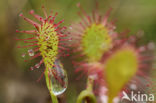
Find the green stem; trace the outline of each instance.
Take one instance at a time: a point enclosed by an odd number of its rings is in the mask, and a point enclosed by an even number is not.
[[[94,80],[93,79],[88,77],[87,85],[87,89],[88,91],[92,91],[93,89],[93,84]]]
[[[95,96],[94,96],[93,92],[86,90],[85,90],[81,92],[77,99],[77,102],[75,103],[83,103],[84,99],[86,102],[84,103],[97,103],[96,100]]]
[[[75,103],[83,103],[84,100],[85,102],[86,103],[97,103],[96,100],[96,98],[93,92],[92,93],[93,89],[93,82],[94,80],[90,78],[88,78],[87,85],[87,89],[82,91],[79,96],[78,95],[77,102]]]
[[[51,89],[52,89],[52,84],[48,75],[48,69],[46,69],[45,73],[45,77],[48,90],[49,90],[52,101],[52,103],[58,103],[57,97],[54,95]]]

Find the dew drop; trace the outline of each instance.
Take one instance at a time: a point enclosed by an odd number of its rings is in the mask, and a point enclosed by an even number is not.
[[[26,54],[24,52],[21,56],[24,58]]]
[[[40,66],[39,62],[38,64],[35,65],[36,68],[39,68]]]
[[[50,74],[49,74],[52,85],[52,89],[51,89],[54,94],[55,95],[59,95],[63,93],[67,88],[68,84],[68,80],[66,71],[63,69],[63,65],[59,62],[61,61],[56,60],[55,63],[55,67],[52,68]]]
[[[34,51],[31,49],[29,49],[28,52],[29,56],[34,56]]]

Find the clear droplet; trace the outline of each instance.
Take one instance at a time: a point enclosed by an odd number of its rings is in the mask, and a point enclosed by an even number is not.
[[[24,52],[21,56],[24,58],[26,54]]]
[[[55,63],[55,67],[52,68],[49,77],[50,75],[50,79],[52,84],[52,89],[51,89],[54,94],[55,95],[59,95],[63,93],[66,89],[68,85],[68,79],[66,71],[63,69],[63,65],[59,62],[61,61],[56,60]]]
[[[34,51],[31,49],[29,49],[28,52],[29,56],[34,56]]]
[[[36,68],[39,68],[40,66],[39,62],[38,64],[35,65]]]

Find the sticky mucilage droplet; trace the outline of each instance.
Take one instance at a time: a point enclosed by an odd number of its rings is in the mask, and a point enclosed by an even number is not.
[[[31,49],[29,49],[28,52],[29,56],[34,56],[34,51]]]
[[[55,95],[59,95],[63,93],[65,93],[63,92],[67,89],[68,83],[68,79],[67,74],[63,67],[63,66],[60,61],[56,60],[55,63],[55,65],[51,70],[49,74],[49,77],[52,85],[51,88],[52,86],[51,90],[54,94]]]

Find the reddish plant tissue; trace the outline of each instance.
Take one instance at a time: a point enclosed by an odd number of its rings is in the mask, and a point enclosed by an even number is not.
[[[153,63],[155,58],[154,56],[154,52],[155,46],[153,42],[151,42],[146,45],[140,45],[139,42],[142,36],[142,32],[139,32],[135,35],[128,35],[129,31],[130,30],[125,30],[125,31],[121,33],[117,33],[115,30],[116,26],[114,25],[115,21],[113,21],[109,22],[108,20],[110,13],[111,9],[107,11],[103,18],[102,16],[98,14],[97,10],[93,11],[92,16],[89,16],[83,9],[79,3],[78,6],[80,9],[82,11],[78,13],[82,21],[78,24],[73,24],[71,27],[71,35],[73,39],[73,43],[72,45],[74,54],[77,54],[72,58],[74,59],[72,62],[76,69],[76,72],[82,71],[82,72],[78,79],[83,76],[86,75],[90,77],[94,78],[94,89],[96,94],[100,96],[104,94],[112,99],[109,95],[108,79],[105,74],[110,72],[106,72],[106,70],[105,66],[108,60],[115,54],[119,51],[123,51],[128,48],[128,52],[129,51],[135,56],[136,60],[136,74],[134,69],[133,76],[126,81],[124,83],[121,87],[122,88],[116,96],[120,96],[120,92],[122,96],[122,91],[130,92],[130,90],[147,92],[147,88],[148,88],[152,89],[148,92],[151,92],[155,91],[155,86],[154,82],[150,76],[151,71],[155,70],[152,66]],[[102,41],[105,45],[101,47],[106,49],[102,49],[96,48],[99,46],[98,41]],[[109,35],[107,36],[102,36],[102,38],[97,41],[96,40],[100,34],[99,30],[100,31],[104,31],[102,35]],[[105,93],[99,93],[101,92],[101,88],[105,88]],[[116,81],[111,81],[114,82],[118,82]],[[115,64],[113,64],[114,66],[115,68]]]
[[[67,38],[67,36],[66,27],[61,27],[60,24],[61,24],[65,21],[63,20],[59,21],[61,22],[55,23],[56,16],[58,15],[57,11],[54,15],[52,11],[51,12],[50,16],[48,16],[44,7],[43,5],[42,9],[44,13],[45,18],[38,15],[34,13],[33,9],[29,12],[33,17],[39,21],[39,23],[36,22],[30,19],[25,17],[22,13],[19,16],[21,17],[30,24],[34,26],[36,28],[33,30],[26,30],[22,31],[16,30],[16,32],[28,35],[32,35],[31,36],[30,38],[18,39],[15,40],[23,41],[25,44],[29,44],[25,46],[17,46],[17,48],[30,48],[32,49],[28,49],[28,53],[24,53],[23,52],[22,57],[24,57],[28,54],[31,57],[30,60],[34,59],[41,56],[42,58],[39,63],[38,63],[33,67],[30,68],[30,70],[34,70],[35,68],[39,68],[43,63],[45,64],[45,68],[51,68],[55,67],[55,63],[53,63],[61,57],[68,56],[69,54],[65,52],[69,50],[66,45],[66,41],[71,40],[71,38]],[[43,73],[41,77],[43,76],[44,72]],[[24,60],[27,61],[29,60]]]

